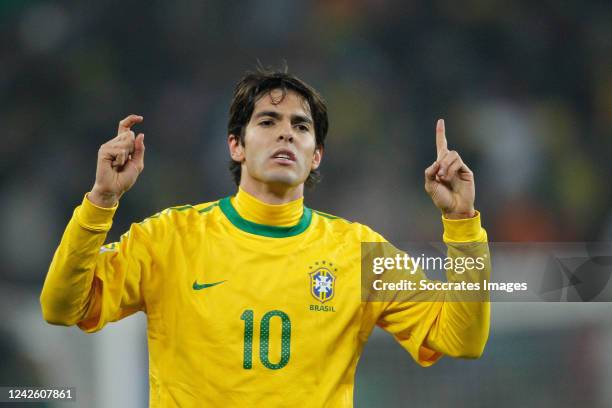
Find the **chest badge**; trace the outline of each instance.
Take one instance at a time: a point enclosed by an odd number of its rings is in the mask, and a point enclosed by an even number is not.
[[[320,302],[324,303],[330,300],[334,297],[336,290],[336,277],[332,271],[338,271],[333,267],[333,263],[320,262],[315,262],[315,265],[310,267],[315,270],[309,273],[310,281],[310,287],[312,296]]]

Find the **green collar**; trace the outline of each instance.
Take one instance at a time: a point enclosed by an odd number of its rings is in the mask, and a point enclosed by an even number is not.
[[[223,213],[234,226],[246,232],[257,235],[275,238],[282,238],[295,236],[305,231],[311,223],[312,215],[312,211],[309,207],[304,207],[303,215],[297,224],[289,227],[273,226],[258,224],[247,220],[241,217],[232,204],[229,197],[225,197],[219,201],[219,206]]]

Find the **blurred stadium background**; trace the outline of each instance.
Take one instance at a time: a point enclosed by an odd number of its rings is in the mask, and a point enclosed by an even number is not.
[[[169,206],[215,199],[235,192],[227,169],[226,122],[232,88],[241,75],[260,61],[265,65],[283,65],[318,89],[328,101],[331,125],[323,167],[324,182],[306,196],[307,205],[370,225],[392,241],[440,240],[441,220],[422,187],[423,170],[434,158],[434,127],[437,117],[445,117],[450,147],[457,149],[476,174],[477,202],[491,241],[610,241],[612,237],[612,164],[612,3],[603,1],[453,1],[411,2],[372,0],[296,1],[67,2],[2,0],[0,4],[0,206],[0,254],[0,385],[77,386],[78,407],[145,407],[148,387],[144,316],[134,316],[95,335],[45,324],[37,301],[51,257],[72,211],[93,184],[98,145],[115,136],[116,122],[130,112],[143,114],[147,148],[145,173],[122,201],[110,238],[114,240],[134,222]],[[541,407],[612,407],[612,319],[609,304],[493,304],[491,336],[483,358],[475,361],[445,359],[429,369],[418,368],[390,337],[375,331],[357,370],[355,407]]]

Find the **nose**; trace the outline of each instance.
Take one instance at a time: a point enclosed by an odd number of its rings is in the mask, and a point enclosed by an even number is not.
[[[293,143],[294,139],[293,130],[290,124],[285,126],[280,130],[280,133],[277,138],[277,141],[288,141],[289,143]]]
[[[293,135],[281,134],[278,137],[278,141],[282,141],[286,140],[290,143],[293,143],[294,139]]]

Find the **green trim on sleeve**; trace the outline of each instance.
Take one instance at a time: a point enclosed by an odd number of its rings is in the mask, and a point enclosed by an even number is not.
[[[195,208],[191,205],[184,205],[182,206],[170,207],[169,210],[179,211],[179,212]]]
[[[204,213],[208,212],[214,208],[215,207],[219,205],[219,203],[217,202],[213,204],[206,207],[202,209],[198,210],[198,213]]]
[[[326,218],[332,220],[339,220],[352,224],[353,222],[340,217],[317,210],[311,210],[315,213],[324,218]]]

